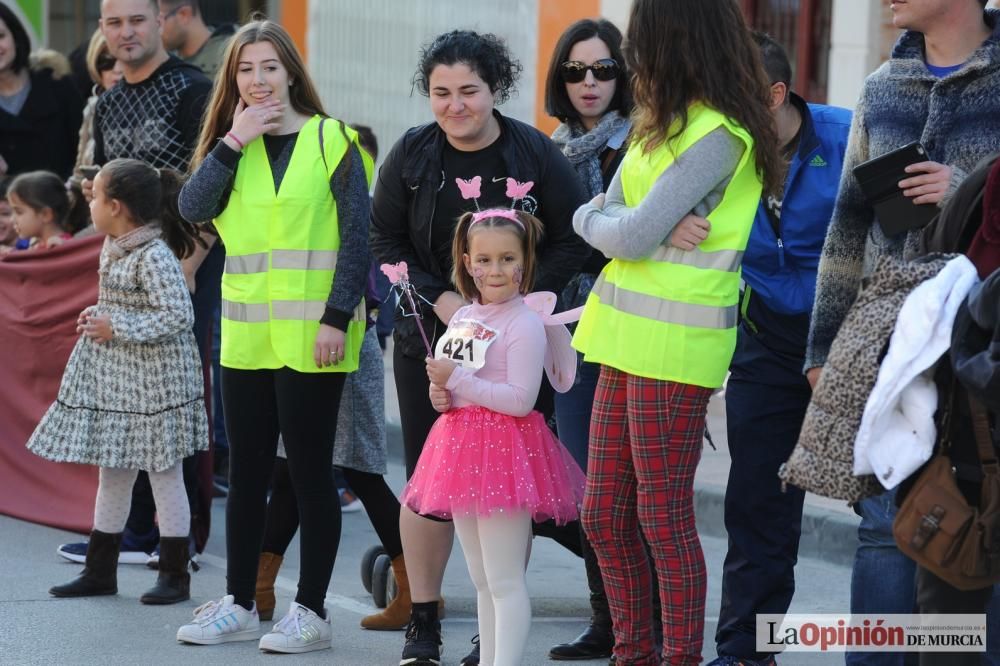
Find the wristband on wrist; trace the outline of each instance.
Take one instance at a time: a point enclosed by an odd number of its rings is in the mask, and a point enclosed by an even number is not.
[[[231,138],[234,142],[238,144],[241,151],[245,148],[245,145],[232,131],[228,131],[225,136]]]

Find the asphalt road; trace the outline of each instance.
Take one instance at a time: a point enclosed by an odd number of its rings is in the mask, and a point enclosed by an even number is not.
[[[261,654],[253,642],[206,647],[177,644],[174,633],[200,602],[223,595],[225,574],[224,501],[217,500],[213,512],[214,529],[200,572],[193,574],[191,601],[167,607],[142,606],[137,597],[152,584],[156,573],[136,565],[120,566],[118,596],[86,599],[55,599],[46,594],[50,585],[67,581],[80,569],[54,552],[59,543],[80,537],[58,530],[0,517],[0,560],[3,570],[0,585],[0,664],[71,664],[75,666],[125,664],[243,664],[274,661],[369,666],[398,664],[403,632],[370,632],[359,628],[359,619],[375,609],[370,595],[366,594],[359,577],[361,556],[377,540],[364,512],[344,516],[342,541],[327,602],[334,625],[334,649],[294,657]],[[528,576],[534,619],[524,664],[546,664],[548,647],[573,637],[583,628],[590,611],[582,562],[549,539],[535,538]],[[457,542],[443,586],[448,610],[444,621],[445,663],[453,665],[468,651],[470,638],[476,633],[474,592]],[[791,612],[843,612],[848,608],[850,570],[842,565],[803,557],[797,568],[799,587]],[[703,544],[710,573],[704,651],[706,661],[714,657],[713,637],[720,598],[720,577],[726,542],[719,537],[704,536]],[[291,547],[278,582],[279,611],[293,599],[297,574],[298,540]],[[843,663],[843,655],[796,654],[780,663],[806,666]],[[394,463],[390,472],[391,485],[398,491],[402,484],[402,465]]]

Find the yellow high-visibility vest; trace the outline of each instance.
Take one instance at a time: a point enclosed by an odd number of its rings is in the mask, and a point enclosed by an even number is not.
[[[650,257],[635,261],[615,259],[608,263],[595,283],[572,341],[588,361],[603,364],[633,375],[712,388],[722,385],[735,348],[741,262],[762,190],[753,153],[754,142],[748,132],[718,112],[699,103],[689,108],[688,124],[681,135],[644,155],[639,141],[629,149],[623,161],[621,179],[626,206],[637,207],[660,175],[687,149],[721,125],[745,143],[745,150],[719,205],[707,216],[712,228],[707,239],[693,251],[683,251],[664,243]]]
[[[277,192],[262,136],[247,144],[235,174],[232,192],[225,209],[214,222],[227,251],[222,287],[221,366],[238,369],[277,369],[285,366],[300,372],[350,372],[356,370],[365,327],[365,302],[361,297],[346,332],[345,358],[336,365],[317,369],[312,351],[333,281],[340,241],[337,207],[330,190],[330,178],[348,150],[348,138],[344,137],[338,121],[314,116],[299,130],[287,170]],[[371,157],[360,149],[369,184],[372,172]],[[356,132],[345,127],[350,142],[357,142]]]

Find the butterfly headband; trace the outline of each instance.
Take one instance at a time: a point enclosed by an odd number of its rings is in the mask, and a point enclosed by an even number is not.
[[[476,176],[467,180],[456,177],[456,183],[460,190],[463,199],[472,199],[476,206],[477,212],[473,214],[472,225],[489,218],[498,217],[504,218],[514,222],[524,229],[524,225],[517,216],[516,211],[513,207],[519,199],[524,199],[533,186],[533,181],[521,183],[512,178],[506,178],[506,195],[512,199],[512,208],[493,208],[485,210],[479,209],[478,198],[481,194],[481,176]]]

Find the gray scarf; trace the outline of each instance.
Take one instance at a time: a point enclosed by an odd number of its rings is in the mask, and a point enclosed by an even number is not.
[[[607,146],[609,140],[622,129],[628,127],[631,122],[616,110],[605,114],[591,131],[587,132],[580,123],[573,121],[561,124],[552,135],[552,140],[560,149],[576,170],[588,191],[588,196],[592,197],[604,191],[603,175],[601,171],[600,156]]]

